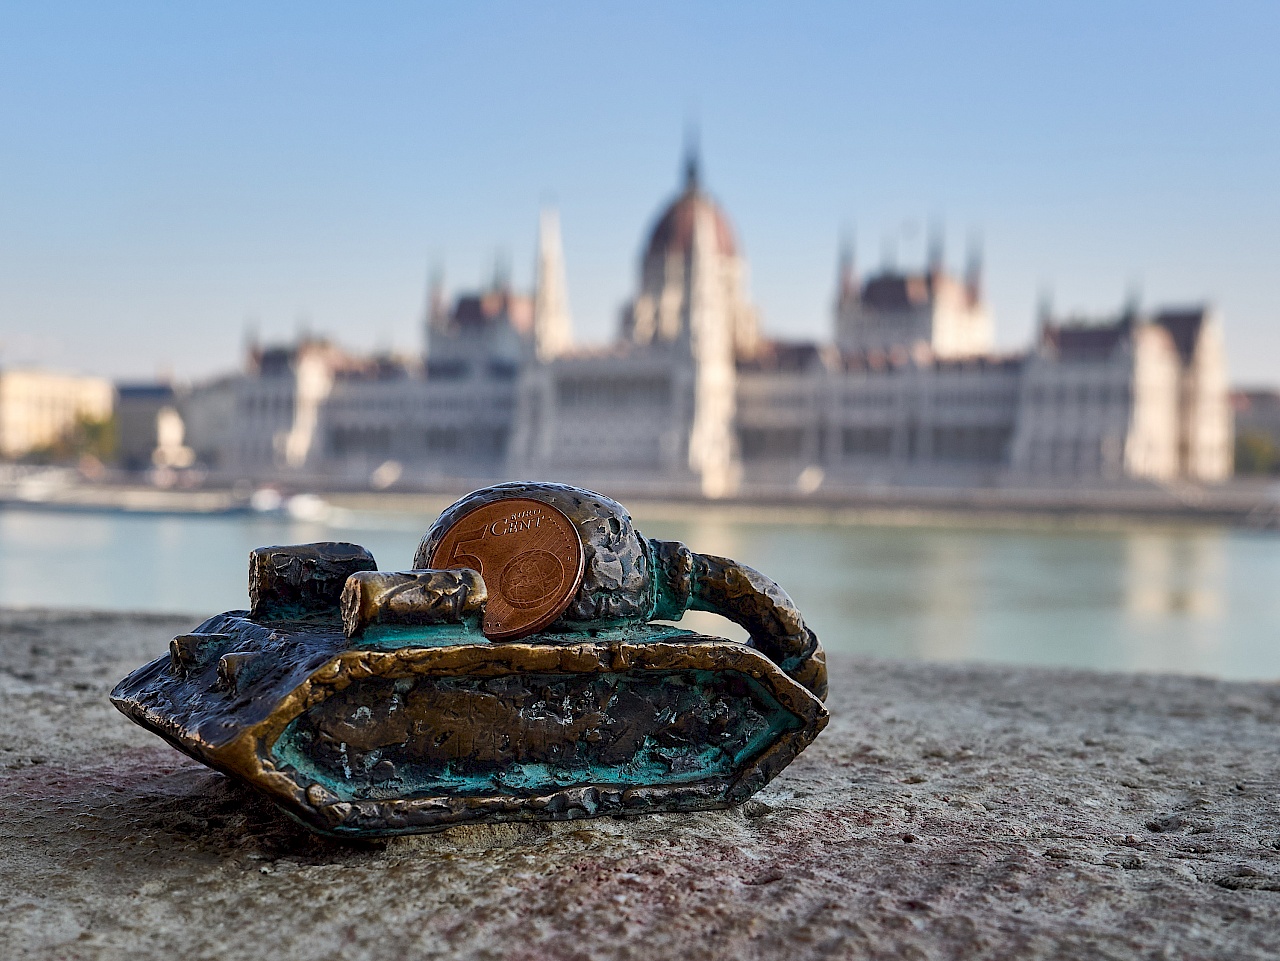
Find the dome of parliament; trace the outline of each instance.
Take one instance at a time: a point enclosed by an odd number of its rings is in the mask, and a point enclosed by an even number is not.
[[[645,249],[645,261],[677,254],[684,255],[690,251],[697,214],[704,209],[709,211],[714,228],[717,253],[726,256],[737,256],[737,245],[732,227],[723,209],[700,188],[696,157],[690,157],[686,164],[686,176],[684,190],[667,208],[654,226]]]

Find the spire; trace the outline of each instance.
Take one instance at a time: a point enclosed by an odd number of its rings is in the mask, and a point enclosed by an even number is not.
[[[685,191],[690,193],[700,190],[700,161],[699,132],[696,125],[690,124],[686,130],[685,138],[684,161]]]
[[[890,234],[886,234],[882,240],[881,251],[881,270],[885,272],[895,272],[897,269],[897,242],[895,237]]]
[[[967,258],[966,277],[966,283],[971,301],[976,303],[982,299],[983,277],[983,254],[980,236],[974,235],[970,238]]]
[[[1142,291],[1140,283],[1136,279],[1130,281],[1126,291],[1124,303],[1122,309],[1122,318],[1132,323],[1137,319],[1141,311]]]
[[[572,329],[568,302],[558,213],[552,208],[545,208],[540,215],[534,299],[533,330],[535,351],[539,360],[548,360],[564,352],[572,343]]]
[[[856,301],[859,296],[855,249],[855,245],[851,234],[845,234],[840,243],[838,261],[837,286],[837,304],[841,306]]]
[[[257,354],[260,348],[259,326],[256,318],[246,318],[242,334],[242,347],[246,357],[251,357]]]
[[[448,324],[448,308],[445,290],[445,276],[443,267],[438,264],[432,268],[428,288],[428,296],[426,325],[428,330],[441,330]]]
[[[1039,333],[1039,339],[1043,342],[1047,337],[1049,329],[1053,323],[1053,299],[1051,290],[1047,285],[1041,287],[1038,295],[1037,306],[1037,325]]]
[[[930,274],[941,274],[945,268],[945,232],[940,222],[935,221],[930,225],[929,233],[927,259],[927,269]]]
[[[491,289],[498,292],[504,292],[509,290],[511,285],[511,269],[508,253],[503,249],[499,248],[495,253],[493,278]]]

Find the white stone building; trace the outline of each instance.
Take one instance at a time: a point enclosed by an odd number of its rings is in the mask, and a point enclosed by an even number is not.
[[[841,259],[831,343],[791,343],[765,337],[747,293],[746,259],[726,213],[704,190],[692,158],[680,192],[658,215],[643,247],[636,295],[623,308],[617,341],[594,349],[574,346],[558,222],[551,212],[541,219],[534,291],[526,297],[500,281],[447,307],[440,284],[432,285],[423,358],[358,358],[315,340],[252,354],[247,373],[207,388],[193,393],[187,438],[205,461],[228,476],[304,478],[359,485],[394,476],[404,485],[451,486],[515,477],[564,480],[615,491],[715,497],[897,485],[952,487],[1221,481],[1231,473],[1232,433],[1220,318],[1209,308],[1125,312],[1101,323],[1042,317],[1037,343],[1025,352],[996,354],[976,257],[962,279],[948,272],[938,244],[923,271],[882,270],[860,281],[850,255]],[[225,424],[230,403],[233,429],[210,441],[196,424]]]
[[[559,350],[557,356],[525,367],[508,472],[523,476],[547,476],[549,472],[569,470],[586,483],[697,492],[713,498],[735,493],[742,477],[735,427],[737,358],[753,353],[761,344],[756,314],[745,295],[745,269],[726,215],[700,187],[696,162],[688,161],[684,188],[659,217],[644,248],[637,296],[623,311],[621,337],[612,348],[594,351]]]
[[[1016,433],[1010,455],[1011,467],[1020,475],[1054,478],[1084,477],[1116,480],[1127,477],[1166,481],[1181,479],[1208,482],[1224,480],[1231,473],[1232,431],[1220,322],[1211,309],[1162,310],[1148,316],[1129,309],[1110,324],[1056,324],[1043,320],[1038,346],[1026,358]]]
[[[16,458],[53,443],[73,428],[78,420],[102,421],[112,416],[115,389],[109,381],[96,377],[88,377],[30,368],[7,368],[0,371],[0,458]]]
[[[932,242],[927,269],[919,275],[884,269],[862,285],[858,283],[852,251],[842,253],[836,310],[835,343],[843,350],[852,352],[927,347],[935,357],[946,358],[976,356],[992,352],[994,325],[982,297],[980,261],[971,253],[969,272],[963,282],[946,271],[940,240]]]

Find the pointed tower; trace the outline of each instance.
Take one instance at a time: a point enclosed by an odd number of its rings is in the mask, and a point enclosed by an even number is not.
[[[1053,294],[1051,288],[1043,284],[1038,291],[1036,313],[1038,329],[1043,330],[1052,324],[1054,313]]]
[[[1136,280],[1130,282],[1126,290],[1125,296],[1120,315],[1131,323],[1136,322],[1142,311],[1142,291],[1141,286]]]
[[[711,209],[702,206],[695,214],[686,261],[684,306],[685,314],[681,339],[687,343],[694,369],[694,405],[688,445],[689,467],[700,479],[702,493],[709,498],[719,498],[735,493],[741,476],[734,434],[736,406],[736,378],[734,332],[728,318],[724,284],[718,268],[717,226]]]
[[[834,318],[835,340],[839,345],[853,340],[854,335],[851,331],[856,322],[861,293],[855,258],[855,248],[851,236],[846,236],[841,240],[838,256],[836,291],[833,314]]]
[[[432,269],[428,289],[424,336],[424,354],[429,347],[433,333],[443,332],[448,325],[449,315],[443,267],[437,266]]]
[[[941,222],[935,221],[930,225],[927,254],[927,272],[932,277],[940,277],[945,271],[945,232]]]
[[[246,371],[257,371],[261,356],[261,343],[257,321],[249,318],[245,323],[242,340]]]
[[[981,240],[976,235],[970,239],[965,280],[970,299],[974,303],[980,302],[983,297],[983,254]]]
[[[700,188],[700,156],[699,131],[697,126],[691,123],[686,126],[684,141],[684,189],[686,193],[696,193]]]
[[[846,237],[841,241],[838,257],[836,306],[838,310],[851,303],[856,302],[859,296],[859,285],[856,264],[854,243],[850,237]]]
[[[540,217],[533,314],[533,331],[536,356],[541,361],[547,361],[566,351],[572,344],[572,329],[568,301],[558,214],[553,208],[543,209]]]

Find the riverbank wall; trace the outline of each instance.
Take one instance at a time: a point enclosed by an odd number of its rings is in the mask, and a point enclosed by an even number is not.
[[[1131,523],[1221,525],[1260,530],[1280,530],[1280,489],[1265,484],[1238,483],[1216,487],[1014,488],[945,489],[890,487],[803,493],[788,489],[716,500],[668,496],[649,490],[608,490],[609,494],[623,501],[636,517],[667,518],[714,515],[733,521],[895,525],[946,525],[1092,527]],[[63,472],[48,477],[35,474],[16,481],[0,478],[0,509],[20,509],[168,514],[221,514],[259,511],[289,513],[306,520],[324,520],[328,509],[433,515],[479,484],[460,483],[435,490],[367,490],[308,485],[300,481],[266,488],[161,488],[137,483],[82,483]]]
[[[1280,954],[1280,836],[1276,806],[1280,687],[1193,678],[907,663],[832,657],[829,727],[799,759],[753,799],[731,811],[538,825],[475,826],[363,845],[314,837],[250,791],[191,761],[115,712],[105,696],[115,682],[193,626],[197,618],[0,610],[0,885],[0,943],[12,959],[330,958],[582,959],[1055,958],[1271,958]]]

